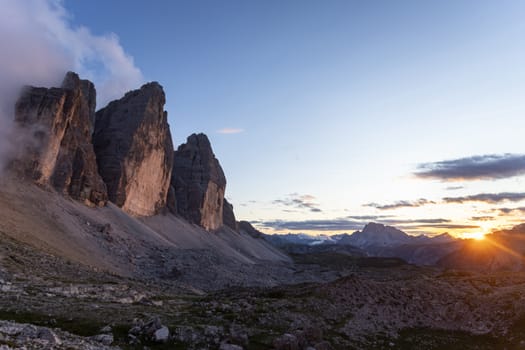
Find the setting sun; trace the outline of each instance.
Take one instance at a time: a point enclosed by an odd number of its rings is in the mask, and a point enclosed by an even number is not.
[[[481,240],[485,239],[485,233],[483,232],[473,232],[471,233],[465,234],[465,238],[468,238],[476,240]]]

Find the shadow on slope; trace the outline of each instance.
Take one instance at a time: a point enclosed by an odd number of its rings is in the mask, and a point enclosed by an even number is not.
[[[0,193],[0,231],[17,240],[28,244],[37,249],[100,271],[107,271],[121,276],[147,279],[160,278],[186,283],[202,289],[216,289],[231,285],[272,285],[285,282],[293,271],[290,258],[264,241],[243,233],[239,233],[225,227],[215,232],[208,232],[171,214],[162,215],[146,218],[133,218],[111,203],[101,208],[91,208],[75,201],[64,198],[58,194],[35,186],[4,179]]]

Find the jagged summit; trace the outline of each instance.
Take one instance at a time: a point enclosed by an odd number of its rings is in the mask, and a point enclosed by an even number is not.
[[[353,234],[342,239],[341,243],[354,245],[361,248],[369,246],[389,246],[407,243],[411,240],[411,236],[402,231],[390,226],[386,226],[382,224],[370,222],[364,227],[362,231],[355,231]]]
[[[162,107],[165,103],[165,94],[162,85],[156,81],[152,81],[144,84],[138,89],[129,91],[124,95],[122,99],[109,102],[108,107],[113,103],[117,103],[123,99],[130,99],[138,97],[136,96],[141,96],[145,97],[150,96],[157,95],[161,96]]]
[[[392,226],[388,226],[380,223],[371,222],[366,224],[361,232],[364,234],[378,236],[378,235],[401,239],[408,237],[409,235],[402,231]]]
[[[96,93],[95,85],[91,81],[79,78],[78,74],[70,71],[66,73],[66,74],[61,85],[62,89],[74,91],[80,89],[82,94],[89,109],[88,113],[90,128],[89,134],[92,134],[95,122]]]
[[[166,204],[167,197],[173,162],[173,148],[169,126],[167,119],[167,114],[164,110],[165,96],[162,86],[155,81],[144,85],[139,89],[129,92],[122,98],[112,102],[96,113],[96,122],[93,140],[99,171],[107,186],[109,199],[130,214],[140,216],[149,216],[157,214]]]
[[[189,135],[187,142],[179,146],[175,152],[171,185],[174,195],[171,207],[175,207],[178,214],[192,223],[199,225],[208,230],[215,230],[223,226],[224,195],[226,184],[226,179],[219,163],[214,154],[208,138],[204,133]]]
[[[226,179],[223,170],[215,156],[210,142],[207,136],[203,133],[194,134],[188,136],[186,143],[179,145],[175,154],[176,162],[174,165],[174,169],[183,168],[190,160],[192,165],[199,166],[203,169],[202,173],[194,173],[204,181],[208,180],[220,185],[225,186],[226,184]],[[196,159],[189,159],[189,156],[196,156]]]

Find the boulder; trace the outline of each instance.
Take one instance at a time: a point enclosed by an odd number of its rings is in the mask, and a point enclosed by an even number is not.
[[[154,332],[153,336],[153,340],[156,342],[164,342],[168,341],[170,333],[168,328],[165,326],[160,326],[162,327],[158,329]]]
[[[187,142],[179,146],[175,153],[171,183],[175,197],[176,205],[168,204],[168,207],[176,207],[176,213],[190,222],[201,226],[208,230],[215,230],[223,226],[223,217],[224,195],[226,184],[226,179],[219,163],[214,154],[207,136],[203,134],[193,134],[187,138]]]
[[[68,72],[65,77],[60,88],[48,88],[26,87],[23,91],[15,106],[15,118],[25,136],[25,148],[22,156],[16,163],[16,167],[29,177],[41,185],[50,186],[76,199],[84,201],[88,204],[105,205],[107,198],[106,186],[99,175],[94,151],[91,140],[95,115],[96,93],[94,85],[89,80],[81,80],[76,73]]]
[[[107,186],[109,199],[131,215],[140,216],[149,216],[157,214],[166,205],[173,164],[173,148],[169,126],[167,119],[167,114],[164,110],[165,96],[162,86],[155,82],[143,85],[140,89],[129,92],[121,99],[112,102],[107,106],[97,112],[93,142],[100,174]]]
[[[162,324],[158,316],[155,316],[146,321],[140,319],[134,320],[134,326],[129,330],[128,335],[131,339],[144,338],[151,341],[160,342],[165,342],[169,340],[170,332],[168,328]]]

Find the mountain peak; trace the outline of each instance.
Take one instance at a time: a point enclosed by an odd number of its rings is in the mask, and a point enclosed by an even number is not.
[[[189,135],[187,142],[179,146],[175,152],[171,183],[172,199],[170,207],[176,208],[176,213],[193,223],[201,226],[208,230],[215,230],[224,225],[224,197],[226,182],[223,170],[214,154],[208,138],[204,133]],[[226,202],[227,226],[235,226],[233,212],[233,208]]]
[[[47,88],[27,87],[17,101],[15,108],[15,119],[30,142],[25,146],[25,152],[19,164],[24,173],[41,185],[50,186],[63,193],[92,205],[105,205],[107,198],[106,186],[98,173],[96,159],[91,140],[95,115],[96,92],[93,83],[87,80],[81,80],[75,72],[68,72],[65,77],[60,88]]]
[[[365,226],[361,232],[364,234],[371,235],[391,235],[401,237],[408,237],[408,235],[404,232],[394,227],[381,224],[379,223],[371,222],[366,225]]]
[[[363,232],[373,232],[386,230],[384,229],[388,226],[386,226],[383,224],[373,222],[369,222],[369,223],[365,225],[362,231]]]
[[[93,142],[100,174],[106,183],[110,200],[132,215],[143,216],[149,216],[157,214],[166,205],[173,161],[173,148],[170,130],[167,118],[167,112],[164,111],[165,95],[161,85],[155,82],[144,85],[139,89],[128,92],[125,96],[118,100],[113,101],[107,106],[96,113],[95,131],[93,135]]]
[[[390,226],[386,226],[378,223],[370,222],[360,231],[355,231],[351,236],[343,237],[340,241],[340,243],[353,245],[362,248],[372,246],[394,246],[409,243],[412,237],[402,231]]]

